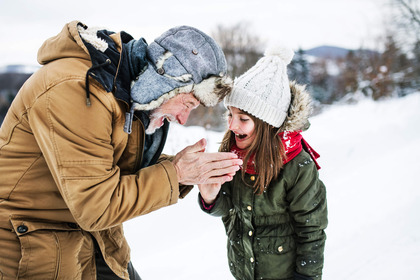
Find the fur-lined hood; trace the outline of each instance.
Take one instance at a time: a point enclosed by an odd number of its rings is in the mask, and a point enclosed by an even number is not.
[[[291,97],[291,103],[289,107],[288,113],[285,120],[281,126],[279,131],[293,131],[304,130],[308,128],[309,126],[308,118],[312,112],[311,98],[309,93],[306,89],[306,85],[299,85],[294,81],[290,83]]]

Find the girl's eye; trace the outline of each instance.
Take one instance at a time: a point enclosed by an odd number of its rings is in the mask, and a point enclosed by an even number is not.
[[[245,122],[249,120],[250,119],[245,119],[241,118],[240,121]]]

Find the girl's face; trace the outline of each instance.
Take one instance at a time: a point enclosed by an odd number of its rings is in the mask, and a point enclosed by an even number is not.
[[[235,139],[237,147],[241,149],[247,149],[251,145],[255,138],[255,134],[254,132],[255,128],[255,124],[251,117],[235,107],[229,107],[228,122],[229,129],[235,134]]]

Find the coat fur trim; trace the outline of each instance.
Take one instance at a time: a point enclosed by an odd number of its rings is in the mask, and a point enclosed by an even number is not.
[[[191,92],[193,87],[193,84],[178,88],[177,88],[159,97],[158,99],[154,100],[147,104],[141,104],[134,102],[133,104],[133,108],[134,110],[145,111],[149,111],[157,108],[167,101],[168,100],[173,97],[180,93],[184,93]]]
[[[193,88],[193,92],[195,96],[204,106],[209,107],[215,106],[218,103],[223,100],[226,95],[231,92],[232,88],[233,82],[231,78],[227,76],[220,77],[212,76],[212,77],[205,79],[199,84],[195,84]]]
[[[194,95],[200,102],[203,106],[208,107],[214,106],[224,98],[232,89],[233,82],[231,78],[227,76],[221,77],[217,77],[213,76],[203,80],[200,84],[192,84],[182,87],[177,88],[161,96],[157,99],[147,104],[143,104],[135,103],[133,105],[134,110],[138,110],[149,111],[155,109],[171,98],[181,93],[187,93],[192,92]]]
[[[88,28],[86,29],[78,24],[77,28],[80,35],[84,40],[92,45],[98,50],[102,52],[106,52],[105,51],[108,47],[108,43],[104,40],[100,38],[96,35],[98,30],[102,30],[104,28],[94,27]]]
[[[311,99],[310,95],[308,91],[306,91],[306,86],[297,84],[296,81],[290,82],[291,95],[292,99],[288,111],[288,113],[285,120],[280,128],[280,131],[291,131],[304,130],[308,125],[308,119],[312,111]]]

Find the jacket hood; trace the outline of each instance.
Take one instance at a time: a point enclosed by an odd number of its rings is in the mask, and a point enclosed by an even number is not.
[[[306,86],[297,84],[294,80],[293,82],[290,82],[291,97],[291,101],[286,118],[280,128],[280,131],[292,131],[305,130],[309,127],[309,123],[308,119],[312,111],[311,99],[310,95],[308,91],[306,91]]]
[[[79,34],[77,26],[82,24],[77,21],[73,21],[65,25],[62,29],[60,33],[46,40],[42,45],[38,51],[37,58],[38,62],[42,65],[44,65],[52,61],[63,58],[77,58],[81,59],[90,60],[90,56],[88,50],[84,44],[82,39]]]
[[[72,58],[85,60],[92,65],[86,74],[86,89],[87,105],[90,106],[89,89],[89,77],[94,79],[102,85],[106,91],[113,93],[116,98],[123,101],[128,105],[130,104],[130,95],[131,77],[129,74],[129,65],[127,55],[123,50],[123,44],[132,40],[132,36],[124,32],[116,33],[104,29],[94,28],[89,28],[84,24],[78,21],[72,21],[64,26],[61,32],[57,35],[45,41],[38,52],[38,62],[43,65],[59,59]]]

